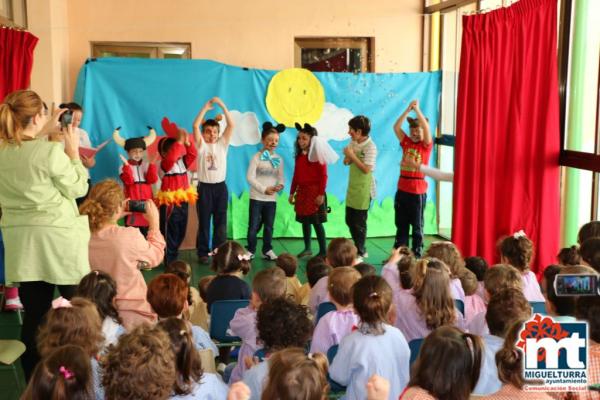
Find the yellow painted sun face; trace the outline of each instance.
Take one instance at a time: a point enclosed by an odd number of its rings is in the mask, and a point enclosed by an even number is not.
[[[290,127],[294,127],[294,122],[314,124],[321,116],[325,101],[324,89],[319,81],[311,71],[300,68],[292,68],[283,70],[274,75],[269,84],[266,97],[266,105],[269,112],[276,121]]]

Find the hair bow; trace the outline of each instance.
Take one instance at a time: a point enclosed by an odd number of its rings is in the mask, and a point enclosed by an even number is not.
[[[64,377],[66,379],[70,379],[70,378],[74,377],[74,373],[67,368],[63,366],[60,366],[59,371]]]
[[[270,161],[274,169],[278,169],[282,160],[279,157],[273,158],[268,150],[266,150],[261,154],[260,159],[262,161]]]
[[[275,129],[277,132],[282,133],[286,129],[284,124],[273,125],[271,122],[267,121],[268,122],[263,123],[262,129],[263,127],[263,132],[267,131],[271,129]]]
[[[525,230],[519,230],[519,231],[514,233],[513,236],[514,239],[525,238],[527,237],[525,232],[523,231]]]
[[[66,308],[71,308],[72,306],[70,301],[66,299],[61,296],[57,298],[52,301],[52,307],[53,309]]]
[[[306,131],[310,132],[314,130],[314,129],[310,124],[306,123],[305,122],[303,127],[300,123],[296,122],[295,124],[295,128],[300,131]]]
[[[239,255],[237,257],[239,261],[250,261],[251,259],[251,255],[248,253],[244,254],[237,254]]]
[[[208,255],[212,257],[218,254],[218,248],[215,248],[213,251],[209,252],[209,254]]]

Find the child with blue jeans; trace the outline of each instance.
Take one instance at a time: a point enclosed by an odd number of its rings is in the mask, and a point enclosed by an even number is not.
[[[262,224],[263,228],[263,240],[262,253],[264,258],[272,261],[278,259],[272,248],[273,227],[276,209],[277,193],[284,189],[283,159],[275,153],[279,140],[279,134],[285,130],[285,126],[281,124],[274,126],[269,122],[264,122],[261,135],[263,147],[259,152],[254,155],[250,162],[247,174],[247,179],[250,185],[249,224],[247,238],[248,243],[247,248],[253,258],[256,251],[257,239],[257,234]]]

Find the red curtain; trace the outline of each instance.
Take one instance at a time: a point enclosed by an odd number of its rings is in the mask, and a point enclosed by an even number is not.
[[[557,11],[556,0],[522,0],[509,7],[483,14],[463,17],[463,32],[458,93],[452,239],[466,256],[477,255],[484,257],[489,262],[499,262],[495,244],[501,236],[511,234],[522,229],[533,242],[536,249],[531,269],[539,275],[547,264],[553,263],[558,252],[560,228],[558,155],[560,147],[557,69]]]
[[[0,100],[13,91],[21,89],[25,89],[29,87],[31,71],[33,63],[33,51],[39,39],[35,36],[28,32],[9,28],[2,27],[0,30]]]

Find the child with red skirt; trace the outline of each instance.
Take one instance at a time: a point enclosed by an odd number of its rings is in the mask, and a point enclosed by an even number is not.
[[[303,236],[305,247],[303,251],[298,254],[298,258],[312,255],[311,244],[311,225],[315,230],[319,245],[319,255],[326,256],[326,238],[323,224],[327,221],[328,210],[325,191],[327,183],[327,163],[336,162],[338,157],[325,139],[318,138],[318,133],[315,128],[306,123],[302,126],[296,122],[295,126],[298,131],[298,135],[295,145],[296,151],[294,173],[291,185],[289,202],[295,206],[296,220],[302,224]]]

